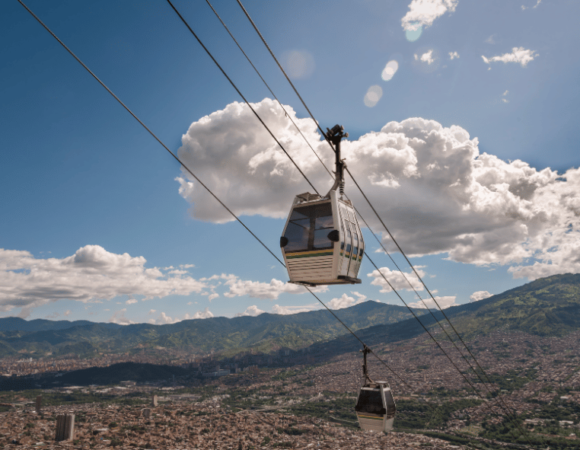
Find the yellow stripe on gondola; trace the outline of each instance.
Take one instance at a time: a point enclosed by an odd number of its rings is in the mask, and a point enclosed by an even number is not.
[[[360,418],[368,419],[379,420],[383,420],[384,417],[382,416],[373,416],[365,415],[358,413],[357,412],[357,416]]]
[[[286,258],[288,259],[303,258],[307,257],[324,256],[331,256],[333,255],[333,251],[332,249],[330,250],[322,250],[312,251],[302,252],[286,253]]]

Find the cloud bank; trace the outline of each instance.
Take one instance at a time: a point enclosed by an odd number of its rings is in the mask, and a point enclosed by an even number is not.
[[[475,291],[470,297],[470,301],[473,302],[479,301],[490,297],[494,295],[492,294],[487,291]]]
[[[412,308],[423,309],[432,309],[437,310],[439,309],[437,305],[442,309],[448,308],[452,306],[457,306],[456,300],[456,296],[435,296],[436,303],[430,298],[415,302],[408,305]]]
[[[62,299],[66,299],[85,302],[108,300],[118,296],[142,296],[146,299],[161,298],[171,295],[187,295],[201,292],[208,286],[204,283],[182,274],[163,273],[162,269],[145,267],[146,260],[143,256],[133,257],[126,253],[122,254],[112,253],[97,245],[87,245],[76,251],[74,255],[60,259],[56,258],[40,259],[25,251],[0,249],[0,311],[6,312],[16,308],[22,308],[20,316],[27,317],[32,308]],[[113,316],[112,321],[123,323],[123,310]],[[135,303],[130,299],[127,304]]]
[[[284,282],[273,278],[269,283],[249,280],[240,280],[236,275],[222,275],[221,277],[227,280],[224,284],[229,287],[229,291],[223,295],[229,298],[247,296],[254,298],[268,300],[276,300],[280,295],[285,293],[290,294],[305,294],[309,291],[303,286]],[[310,288],[314,292],[327,292],[328,286],[320,286],[315,288]]]
[[[459,126],[445,127],[433,120],[412,118],[399,122],[388,122],[381,130],[369,132],[358,139],[343,143],[343,154],[351,170],[405,251],[410,255],[445,254],[453,261],[481,265],[495,264],[509,265],[514,277],[535,278],[563,272],[580,272],[579,248],[580,214],[580,171],[573,168],[562,174],[548,168],[538,171],[522,160],[506,162],[492,154],[479,152],[478,139]],[[294,196],[310,188],[245,105],[235,102],[223,109],[194,122],[184,137],[178,156],[202,175],[205,182],[238,214],[285,218]],[[332,186],[332,181],[278,105],[268,98],[253,105],[320,192],[325,192]],[[233,220],[212,198],[184,174],[180,179],[180,194],[192,204],[190,212],[197,219],[220,223]],[[333,166],[331,150],[316,132],[316,126],[310,119],[295,119],[302,131],[328,166]],[[375,230],[380,230],[381,226],[347,178],[346,191]],[[247,291],[260,298],[277,298],[247,283],[232,282],[231,295]],[[268,289],[281,290],[283,285],[272,282]],[[390,241],[383,237],[386,246],[393,251]],[[287,106],[288,113],[295,117],[293,109]]]
[[[409,5],[409,10],[402,19],[401,22],[403,29],[407,31],[413,31],[417,30],[422,26],[427,27],[431,26],[436,19],[448,12],[454,12],[459,0],[413,0]]]
[[[538,55],[534,50],[525,49],[522,47],[514,47],[511,53],[506,53],[499,56],[495,56],[488,58],[482,55],[482,59],[486,64],[490,64],[492,62],[515,63],[519,64],[523,67],[526,67],[528,63],[534,60]]]

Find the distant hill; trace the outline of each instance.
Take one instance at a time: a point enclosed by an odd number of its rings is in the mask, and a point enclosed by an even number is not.
[[[0,318],[0,332],[15,331],[31,331],[29,332],[37,331],[60,330],[81,326],[93,325],[95,322],[86,321],[82,320],[78,321],[66,321],[68,320],[55,321],[40,319],[36,319],[28,321],[17,317],[8,317],[6,318]],[[123,326],[109,322],[108,324],[102,324],[112,328],[117,328]]]
[[[84,357],[93,356],[98,352],[117,353],[150,347],[182,348],[200,352],[212,350],[235,353],[250,348],[264,353],[278,347],[301,348],[316,342],[331,339],[346,331],[325,309],[291,315],[262,314],[256,317],[217,318],[189,320],[167,325],[136,324],[123,326],[88,322],[77,323],[73,322],[27,321],[20,319],[5,323],[6,331],[0,331],[0,357],[17,355],[22,351],[26,351],[26,356],[38,357],[50,352],[55,356],[69,354],[74,354]],[[361,304],[341,310],[337,313],[348,326],[355,330],[377,325],[391,324],[412,317],[405,307],[370,301]],[[50,323],[59,324],[51,328]],[[66,323],[75,325],[66,327]]]
[[[561,336],[580,329],[580,274],[563,274],[540,279],[483,300],[445,309],[445,313],[465,341],[496,331],[519,331],[541,336]],[[358,336],[368,344],[394,342],[410,339],[425,332],[416,319],[412,318],[389,325],[374,326],[358,331]],[[315,347],[339,348],[343,351],[350,351],[360,346],[358,342],[348,336],[340,336],[329,342],[315,344]],[[431,314],[421,316],[422,324],[438,333],[440,328]],[[434,315],[442,324],[446,321],[442,313],[434,311]]]
[[[95,367],[67,372],[55,378],[54,374],[43,374],[36,378],[26,377],[0,378],[0,391],[33,389],[40,388],[49,388],[62,385],[75,386],[85,386],[93,384],[102,385],[117,384],[122,381],[129,380],[140,382],[166,380],[179,376],[190,375],[191,371],[178,366],[158,365],[142,363],[124,362],[105,367]]]
[[[345,335],[345,329],[325,310],[289,315],[262,314],[256,317],[218,318],[189,320],[167,325],[136,324],[124,326],[81,321],[75,322],[27,321],[13,318],[0,320],[0,356],[23,356],[21,352],[26,351],[26,356],[39,357],[51,352],[55,356],[73,354],[83,357],[92,356],[99,352],[121,353],[161,347],[188,349],[194,352],[220,351],[228,355],[250,349],[266,353],[280,347],[297,349],[311,345],[320,346],[327,341],[330,348],[349,349],[352,336]],[[580,328],[580,275],[566,274],[540,279],[484,300],[446,309],[445,313],[466,340],[498,330],[522,331],[543,336],[560,336]],[[367,343],[400,341],[424,333],[422,328],[405,307],[370,301],[337,311],[337,315]],[[437,326],[432,316],[425,310],[415,310],[427,328]],[[440,321],[444,318],[439,311],[434,314]]]

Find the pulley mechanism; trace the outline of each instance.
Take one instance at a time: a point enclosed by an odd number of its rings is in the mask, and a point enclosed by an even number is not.
[[[341,199],[344,194],[344,171],[346,164],[342,158],[341,160],[341,142],[343,138],[347,138],[349,134],[344,132],[344,126],[336,124],[332,129],[327,129],[326,137],[329,142],[333,144],[335,155],[335,163],[336,167],[335,176],[335,183],[331,189],[331,191],[335,190],[338,188],[340,189]],[[330,192],[326,195],[329,196]]]

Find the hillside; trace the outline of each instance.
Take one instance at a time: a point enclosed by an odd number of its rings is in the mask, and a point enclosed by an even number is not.
[[[42,319],[36,319],[28,321],[17,317],[8,317],[4,318],[0,318],[0,332],[15,331],[30,331],[28,332],[55,330],[61,330],[81,326],[93,325],[93,322],[83,320],[75,321],[62,320],[60,321],[54,321]],[[109,322],[108,324],[102,324],[112,328],[117,328],[123,326]]]
[[[252,348],[256,351],[267,353],[279,347],[298,348],[314,345],[318,346],[337,338],[345,350],[350,347],[343,327],[325,310],[290,315],[262,314],[256,317],[217,318],[190,320],[168,325],[137,324],[124,326],[87,322],[72,322],[28,321],[12,318],[0,320],[0,357],[14,356],[25,350],[30,357],[38,357],[51,353],[55,356],[70,354],[89,357],[101,352],[118,353],[158,347],[188,350],[192,352],[206,352],[212,350],[231,354]],[[537,280],[481,301],[448,308],[445,312],[465,340],[498,330],[522,331],[541,336],[560,336],[580,328],[580,275],[564,274]],[[423,333],[423,329],[404,307],[369,301],[337,312],[340,318],[367,342],[390,342],[408,339]],[[438,329],[433,317],[424,310],[416,310],[426,327]],[[445,320],[438,311],[435,315],[439,320]]]
[[[221,317],[183,321],[175,324],[163,325],[140,324],[121,326],[88,322],[71,327],[51,329],[44,321],[39,322],[39,330],[31,329],[31,322],[18,320],[13,322],[11,331],[0,331],[0,356],[15,356],[20,351],[27,351],[27,356],[38,357],[51,352],[54,356],[72,354],[83,357],[94,356],[97,352],[118,353],[145,348],[158,347],[188,349],[193,352],[220,351],[237,352],[252,348],[257,351],[266,352],[278,347],[300,348],[344,334],[344,328],[326,311],[320,310],[290,315],[262,314],[256,317],[237,317],[232,319]],[[398,322],[412,316],[405,307],[369,301],[340,311],[341,319],[355,330]],[[25,330],[13,329],[20,323]]]
[[[580,328],[580,274],[563,274],[540,279],[483,300],[446,309],[445,313],[465,341],[469,341],[479,335],[484,335],[496,331],[520,331],[539,336],[563,336]],[[387,326],[374,326],[359,331],[358,335],[368,344],[382,342],[395,342],[413,338],[425,331],[413,317]],[[358,342],[346,336],[341,336],[331,342],[314,344],[318,347],[339,348],[343,351],[350,351],[359,346]],[[441,331],[432,314],[421,315],[422,324],[437,333]],[[442,323],[446,321],[441,312],[434,312],[434,316]]]

